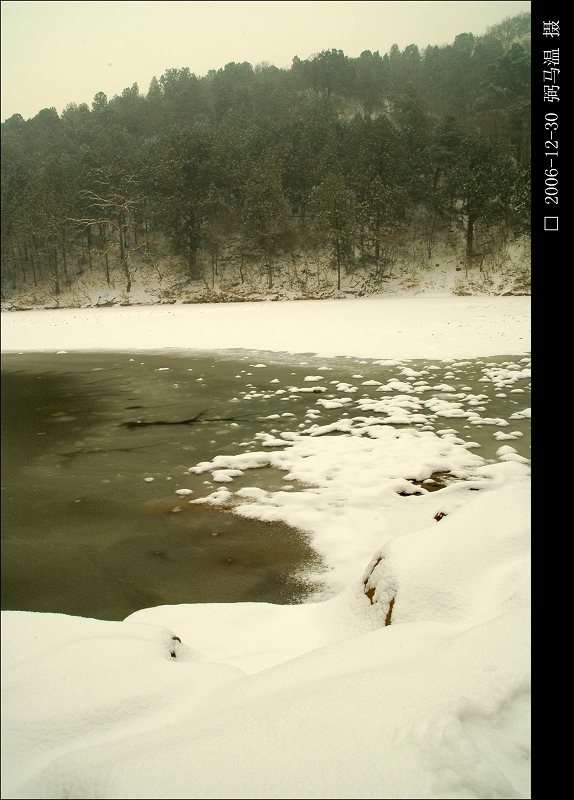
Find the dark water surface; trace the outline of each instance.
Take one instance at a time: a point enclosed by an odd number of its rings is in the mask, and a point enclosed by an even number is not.
[[[303,601],[311,590],[303,575],[321,565],[304,534],[285,525],[247,520],[225,510],[181,504],[186,513],[173,513],[180,489],[191,489],[195,499],[227,485],[205,479],[211,473],[189,474],[188,469],[219,454],[234,454],[263,449],[255,437],[260,432],[275,434],[307,428],[313,421],[308,412],[321,414],[314,421],[323,425],[345,416],[358,416],[357,401],[383,398],[379,385],[393,379],[417,385],[417,374],[405,377],[404,368],[423,374],[437,396],[473,404],[483,416],[507,418],[530,405],[530,380],[492,380],[492,370],[520,370],[527,359],[505,357],[431,363],[406,361],[393,365],[354,359],[239,352],[186,355],[167,353],[8,353],[2,355],[2,609],[56,612],[118,621],[140,608],[173,603],[259,601],[290,604]],[[428,423],[438,432],[448,429],[480,445],[479,455],[492,460],[503,442],[492,438],[496,429],[523,434],[509,442],[524,457],[530,456],[530,419],[512,419],[508,428],[469,424],[467,419],[434,419]],[[257,469],[235,479],[231,490],[253,485],[268,490],[285,489],[284,474],[272,469]],[[317,405],[317,398],[353,398],[347,406],[331,409]],[[314,395],[308,377],[320,378],[326,392]]]

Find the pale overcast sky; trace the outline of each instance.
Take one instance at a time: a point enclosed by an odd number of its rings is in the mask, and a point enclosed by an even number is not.
[[[188,1],[98,2],[6,0],[1,3],[2,72],[1,115],[2,121],[19,112],[27,120],[44,108],[55,107],[59,113],[71,102],[91,104],[95,94],[101,90],[110,98],[137,82],[142,93],[146,94],[153,75],[159,78],[167,69],[187,67],[199,77],[230,62],[269,63],[288,69],[295,55],[303,59],[329,48],[341,49],[349,57],[358,57],[364,49],[386,54],[394,42],[402,49],[408,45],[448,44],[462,31],[482,35],[486,28],[510,16],[531,10],[531,2],[460,1],[349,2],[345,0],[225,2]]]

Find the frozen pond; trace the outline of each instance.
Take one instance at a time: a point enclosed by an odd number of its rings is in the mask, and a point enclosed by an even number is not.
[[[2,358],[2,609],[44,611],[120,620],[139,608],[180,603],[260,601],[297,604],[309,595],[304,573],[321,566],[305,535],[285,525],[246,519],[224,509],[189,503],[222,487],[256,486],[271,491],[295,488],[278,469],[263,468],[236,475],[189,472],[190,468],[219,454],[235,455],[263,449],[265,441],[290,431],[304,431],[346,418],[379,418],[382,424],[416,427],[470,443],[483,458],[495,460],[498,448],[509,441],[518,454],[530,458],[530,418],[519,413],[530,405],[529,358],[506,356],[432,362],[404,359],[395,362],[347,358],[332,359],[247,351],[207,351],[188,355],[164,353],[5,353]]]

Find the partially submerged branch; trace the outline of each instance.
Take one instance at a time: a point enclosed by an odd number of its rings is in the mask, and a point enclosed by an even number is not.
[[[229,422],[248,417],[253,416],[252,412],[228,417],[203,418],[203,415],[210,409],[204,409],[193,417],[185,420],[167,421],[163,420],[147,421],[136,420],[120,423],[121,426],[131,429],[133,428],[162,425],[189,425],[198,422]]]
[[[154,447],[156,445],[143,445],[139,446],[118,448],[106,448],[90,450],[78,450],[60,453],[57,455],[70,459],[79,456],[94,454],[100,455],[112,452],[132,452],[138,450]]]

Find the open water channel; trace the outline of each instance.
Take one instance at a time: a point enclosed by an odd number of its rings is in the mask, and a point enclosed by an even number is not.
[[[262,449],[256,434],[304,430],[318,420],[322,426],[345,416],[390,414],[380,406],[381,398],[397,395],[429,398],[461,408],[461,416],[442,417],[427,404],[429,427],[438,433],[446,429],[479,445],[482,458],[493,459],[502,443],[492,436],[496,430],[513,431],[512,445],[520,455],[530,458],[530,419],[519,412],[530,405],[529,359],[513,356],[443,362],[403,361],[394,363],[352,358],[326,359],[313,356],[257,352],[231,351],[200,353],[7,353],[2,355],[2,609],[56,612],[118,621],[143,607],[180,603],[262,601],[285,604],[302,602],[312,591],[304,576],[321,565],[305,534],[282,524],[249,520],[222,509],[180,502],[179,490],[191,490],[193,499],[206,496],[222,486],[188,469],[219,454],[232,455]],[[269,468],[249,471],[234,480],[232,489],[253,485],[271,491],[286,488],[284,473]]]

